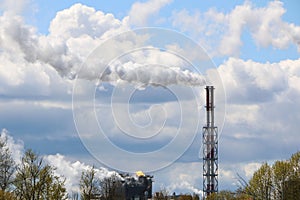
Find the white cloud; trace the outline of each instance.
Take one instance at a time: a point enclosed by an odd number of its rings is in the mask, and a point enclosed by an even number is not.
[[[158,172],[154,174],[155,184],[155,188],[159,186],[165,188],[171,195],[173,192],[180,193],[191,193],[202,194],[202,192],[200,188],[202,188],[202,180],[201,182],[202,174],[202,163],[200,162],[192,162],[190,163],[175,163],[171,166],[159,171]]]
[[[298,84],[300,75],[299,71],[300,67],[300,60],[285,60],[275,63],[260,63],[249,60],[245,61],[241,59],[230,58],[217,68],[223,80],[227,95],[227,103],[226,107],[227,113],[225,126],[220,139],[220,144],[226,147],[222,151],[227,160],[231,160],[235,159],[243,161],[255,160],[256,161],[262,161],[268,159],[281,159],[298,150],[298,146],[293,139],[299,137],[298,128],[298,122],[300,119],[299,112],[300,108],[297,100],[300,96]]]
[[[49,63],[62,75],[69,76],[76,72],[87,57],[92,51],[95,48],[108,38],[119,33],[129,30],[126,20],[121,21],[117,19],[110,13],[106,14],[100,11],[96,11],[94,8],[79,4],[75,4],[69,8],[58,12],[55,17],[51,22],[49,30],[50,31],[49,35],[40,38],[40,49],[41,53],[39,59]]]
[[[188,11],[184,10],[173,12],[173,26],[177,27],[183,31],[192,32],[212,55],[221,55],[238,56],[243,42],[241,38],[243,33],[245,30],[249,31],[252,37],[258,46],[266,47],[271,46],[281,49],[287,48],[289,45],[293,44],[299,47],[300,36],[300,27],[292,23],[285,22],[282,17],[286,10],[283,7],[283,3],[279,1],[271,1],[264,7],[254,7],[248,0],[242,5],[236,6],[231,12],[227,13],[218,12],[217,10],[211,9],[203,13],[197,12],[191,15]]]
[[[56,167],[55,174],[66,179],[65,184],[68,193],[70,194],[75,193],[79,193],[80,192],[79,185],[81,175],[83,171],[89,170],[93,167],[92,166],[84,164],[79,161],[72,162],[68,160],[65,156],[58,154],[54,155],[45,155],[44,157],[46,162],[47,162],[52,166]],[[97,178],[102,179],[106,177],[110,177],[112,175],[117,173],[113,171],[109,171],[108,169],[102,167],[100,168],[95,168]]]
[[[253,120],[263,103],[280,103],[286,101],[292,103],[293,101],[292,96],[299,95],[299,88],[296,86],[300,76],[300,59],[296,60],[285,60],[275,63],[261,63],[250,60],[245,61],[241,59],[234,58],[230,58],[218,67],[218,71],[222,77],[223,83],[227,93],[228,103],[237,106],[237,110],[244,107],[245,111],[250,111],[255,115],[248,119],[253,121]],[[255,104],[256,102],[260,102],[260,104]],[[247,106],[251,106],[248,109]]]
[[[261,167],[262,163],[252,162],[254,163],[249,163],[244,166],[243,169],[244,167],[244,172],[247,179],[249,179],[253,176],[254,172],[258,170]]]
[[[229,111],[226,116],[226,122],[232,124],[236,124],[251,125],[257,123],[259,119],[257,118],[259,114],[261,107],[258,105],[249,104],[251,105],[230,104],[227,108]],[[247,137],[250,135],[236,133],[235,136],[236,137],[238,138],[243,137]],[[244,115],[244,111],[246,114],[247,112],[247,115]],[[243,112],[239,112],[242,111],[243,111]]]
[[[2,141],[5,141],[6,139],[6,145],[11,153],[13,160],[17,163],[15,164],[19,164],[21,163],[21,159],[23,155],[24,150],[24,146],[23,141],[19,140],[16,141],[13,137],[9,135],[9,133],[6,129],[2,129],[0,138],[1,138]]]
[[[249,17],[248,17],[247,21],[251,30],[253,37],[258,44],[264,47],[271,45],[277,48],[282,49],[288,47],[289,44],[293,43],[297,45],[300,39],[300,27],[283,21],[282,16],[286,11],[283,7],[283,3],[279,1],[274,1],[269,3],[267,7],[263,8],[254,9]]]
[[[61,88],[68,88],[68,82],[62,82],[61,77],[57,76],[57,73],[53,69],[46,65],[42,65],[39,63],[28,63],[24,60],[14,61],[13,58],[2,54],[0,57],[1,64],[0,65],[0,91],[3,95],[14,96],[36,96],[38,95],[43,96],[47,96],[60,89],[54,89],[53,85],[57,85],[58,83],[62,83]]]
[[[245,61],[241,59],[230,58],[217,68],[221,76],[227,92],[227,96],[231,102],[237,100],[244,103],[247,102],[264,101],[268,101],[285,90],[288,86],[287,75],[282,67],[282,63],[261,63],[255,62],[251,60]],[[296,64],[298,61],[293,62]]]
[[[167,190],[170,191],[177,191],[177,195],[179,193],[187,193],[196,194],[202,197],[203,195],[203,191],[199,189],[198,189],[191,184],[189,180],[185,179],[181,180],[180,179],[179,183],[173,183],[167,187]]]
[[[4,13],[0,18],[0,41],[1,47],[0,62],[1,60],[0,69],[0,90],[3,95],[22,96],[29,96],[36,95],[47,96],[56,91],[61,91],[63,88],[68,90],[68,82],[64,81],[58,76],[56,71],[45,62],[36,60],[37,52],[39,52],[38,45],[38,37],[34,29],[36,28],[26,25],[21,17],[4,12]],[[56,87],[56,85],[60,85],[60,87]],[[67,93],[65,89],[63,93]]]
[[[106,38],[117,33],[123,32],[128,29],[126,22],[116,19],[113,14],[109,13],[106,14],[100,11],[97,11],[93,8],[78,3],[73,5],[69,8],[58,12],[55,17],[51,22],[49,29],[50,35],[52,37],[64,38],[65,41],[69,38],[80,38],[86,36],[88,36],[94,39],[97,38]]]
[[[133,4],[130,11],[129,12],[129,23],[132,25],[140,26],[144,26],[147,25],[148,20],[152,17],[157,13],[158,13],[161,8],[172,2],[172,0],[149,0],[146,2],[137,2]]]
[[[26,24],[21,16],[4,11],[3,15],[0,18],[0,42],[2,49],[1,56],[6,60],[10,60],[14,63],[19,62],[25,63],[22,65],[49,65],[53,67],[63,76],[70,76],[71,72],[76,71],[90,52],[104,40],[113,35],[129,29],[125,21],[116,20],[112,14],[105,14],[90,7],[79,4],[76,4],[68,9],[58,12],[56,16],[52,21],[49,30],[49,35],[41,35],[37,33],[35,27]],[[15,68],[13,77],[18,76],[13,81],[17,83],[21,81],[19,74],[23,72]],[[7,66],[12,65],[12,63],[5,63]]]
[[[262,165],[262,161],[261,163],[253,161],[248,161],[246,162],[232,162],[230,163],[226,162],[220,163],[219,170],[219,187],[223,188],[226,190],[235,190],[242,186],[240,183],[239,176],[246,181],[249,181],[253,175],[253,173]]]
[[[8,11],[13,14],[22,14],[20,13],[24,12],[25,8],[29,6],[32,1],[33,0],[19,0],[17,4],[16,3],[16,2],[8,0],[2,0],[0,6],[1,9]]]
[[[35,28],[26,24],[21,16],[12,14],[6,11],[5,10],[3,14],[0,18],[1,25],[0,26],[0,43],[2,48],[2,52],[7,52],[15,56],[14,60],[19,60],[20,58],[24,58],[28,61],[34,61],[36,58],[36,56],[38,49],[37,45],[38,39]]]

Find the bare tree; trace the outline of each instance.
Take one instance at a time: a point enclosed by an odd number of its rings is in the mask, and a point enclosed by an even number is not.
[[[162,187],[159,192],[156,192],[154,196],[154,200],[164,200],[168,199],[169,193],[169,191],[164,187]]]
[[[3,192],[7,192],[11,185],[12,185],[13,179],[13,175],[15,171],[15,163],[13,159],[10,151],[8,147],[7,146],[7,138],[5,137],[0,139],[0,188]]]
[[[122,192],[122,183],[120,178],[115,174],[112,175],[112,176],[102,179],[100,183],[101,187],[101,196],[103,200],[116,200],[123,199],[125,198],[125,194],[123,190]]]
[[[98,197],[100,194],[100,181],[98,177],[96,177],[96,172],[94,166],[92,168],[83,172],[82,173],[80,181],[80,185],[81,197],[82,200],[86,200],[95,199],[97,195]]]

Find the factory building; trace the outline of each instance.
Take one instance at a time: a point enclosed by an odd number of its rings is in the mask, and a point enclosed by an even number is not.
[[[135,176],[131,176],[122,174],[121,175],[123,179],[119,189],[117,190],[121,193],[120,196],[122,196],[127,200],[147,200],[152,198],[152,185],[153,179],[152,181],[153,176],[145,175],[142,171],[138,171]]]

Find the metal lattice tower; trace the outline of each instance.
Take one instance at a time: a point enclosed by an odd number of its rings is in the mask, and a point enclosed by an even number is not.
[[[210,195],[210,194],[218,192],[218,130],[214,123],[214,86],[206,86],[206,104],[207,124],[203,128],[203,191],[206,197]]]

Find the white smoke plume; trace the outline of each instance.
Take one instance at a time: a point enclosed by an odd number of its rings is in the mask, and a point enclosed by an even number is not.
[[[108,82],[116,83],[125,82],[130,83],[134,85],[139,88],[143,88],[149,85],[156,86],[181,85],[192,86],[205,85],[205,79],[201,75],[191,72],[187,70],[183,70],[178,67],[167,67],[159,65],[144,65],[136,63],[130,62],[124,63],[126,64],[119,63],[115,65],[107,67],[99,78],[101,81]]]

